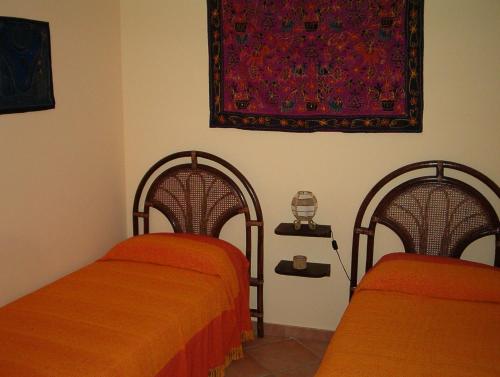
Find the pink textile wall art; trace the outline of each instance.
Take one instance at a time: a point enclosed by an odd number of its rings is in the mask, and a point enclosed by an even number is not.
[[[421,132],[423,107],[423,0],[207,0],[210,71],[210,127],[301,132],[326,131],[361,132]]]

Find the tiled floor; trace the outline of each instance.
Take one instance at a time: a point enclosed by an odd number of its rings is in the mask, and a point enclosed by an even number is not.
[[[288,337],[267,336],[264,338],[258,338],[244,346],[245,356],[243,359],[234,362],[226,369],[226,377],[313,377],[329,342],[324,341],[304,339],[299,339]]]

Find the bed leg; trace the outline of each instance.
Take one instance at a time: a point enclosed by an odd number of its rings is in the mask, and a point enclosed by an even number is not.
[[[257,334],[259,338],[263,338],[264,336],[264,323],[263,318],[258,318],[257,323]]]

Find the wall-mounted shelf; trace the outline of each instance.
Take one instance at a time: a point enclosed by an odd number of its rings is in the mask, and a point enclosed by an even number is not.
[[[307,224],[301,224],[301,228],[298,230],[296,230],[293,223],[280,223],[275,229],[275,234],[279,235],[296,236],[317,237],[321,237],[330,238],[332,233],[331,226],[329,225],[321,225],[317,224],[315,229],[310,229]]]
[[[330,264],[308,262],[306,269],[301,270],[293,268],[293,262],[289,260],[281,260],[275,268],[275,272],[279,274],[285,275],[306,277],[313,278],[317,278],[330,276]],[[316,224],[315,229],[310,229],[307,224],[301,224],[301,228],[296,230],[293,223],[280,223],[275,229],[275,234],[279,235],[292,236],[319,237],[330,238],[332,234],[331,225],[322,225]]]
[[[275,268],[275,272],[279,274],[286,275],[306,277],[313,278],[317,278],[330,276],[330,264],[316,263],[307,262],[307,268],[302,270],[294,269],[293,266],[293,262],[288,260],[281,260]]]

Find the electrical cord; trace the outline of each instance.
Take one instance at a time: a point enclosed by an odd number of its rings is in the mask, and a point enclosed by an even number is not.
[[[333,249],[336,253],[339,259],[341,265],[348,280],[351,281],[351,279],[343,263],[338,250],[338,245],[335,239],[332,238],[331,244]]]

